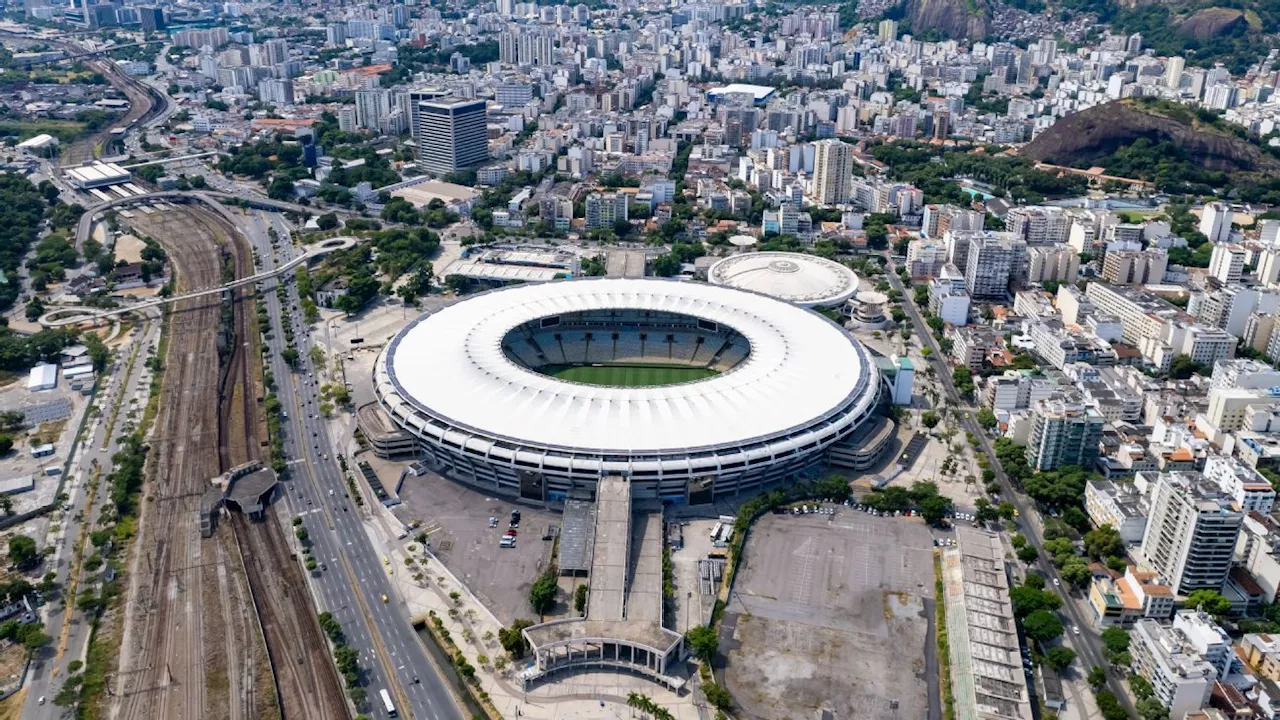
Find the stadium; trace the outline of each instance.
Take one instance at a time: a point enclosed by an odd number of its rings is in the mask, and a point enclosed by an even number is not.
[[[817,313],[753,292],[705,284],[666,280],[600,278],[521,285],[485,292],[415,320],[394,337],[376,361],[374,374],[376,397],[395,423],[418,439],[424,460],[446,476],[490,490],[537,500],[562,500],[573,489],[591,491],[602,476],[628,477],[635,496],[695,504],[792,477],[821,463],[825,450],[871,418],[880,396],[879,374],[866,349],[845,331]]]

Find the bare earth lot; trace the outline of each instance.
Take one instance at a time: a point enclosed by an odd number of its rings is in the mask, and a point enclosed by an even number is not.
[[[917,520],[877,518],[841,508],[836,515],[765,515],[753,529],[722,629],[721,646],[727,659],[724,681],[746,717],[766,720],[814,717],[821,708],[831,709],[837,718],[940,718],[936,700],[937,669],[933,643],[933,589],[932,540],[928,529]]]

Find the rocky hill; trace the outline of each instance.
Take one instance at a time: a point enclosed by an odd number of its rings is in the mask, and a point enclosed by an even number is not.
[[[990,31],[992,13],[988,0],[905,0],[905,9],[913,32],[919,33],[929,30],[935,30],[949,38],[966,38],[977,41],[985,39]]]
[[[1206,169],[1234,174],[1247,173],[1280,174],[1280,161],[1263,151],[1260,147],[1237,135],[1221,125],[1223,121],[1207,122],[1184,107],[1127,99],[1112,102],[1064,117],[1020,150],[1019,154],[1030,159],[1061,165],[1079,166],[1083,162],[1092,162],[1105,157],[1141,138],[1157,143],[1168,141],[1181,147],[1188,159]]]

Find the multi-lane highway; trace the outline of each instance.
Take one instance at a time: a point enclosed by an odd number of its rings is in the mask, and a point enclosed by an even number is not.
[[[368,535],[360,507],[355,502],[340,471],[320,409],[320,387],[326,380],[312,365],[310,331],[303,318],[294,284],[289,282],[284,304],[277,298],[274,282],[263,286],[262,297],[267,306],[271,327],[267,361],[277,384],[276,394],[287,416],[283,423],[286,458],[290,458],[285,477],[284,510],[303,519],[320,570],[315,573],[319,610],[331,612],[344,629],[347,644],[358,649],[373,718],[385,716],[377,701],[378,691],[387,688],[404,716],[428,720],[460,720],[464,716],[450,685],[428,655],[411,626],[406,610],[397,599],[388,573],[406,570],[385,564]],[[290,261],[297,251],[290,243],[287,225],[276,216],[254,213],[246,217],[242,227],[262,261],[262,270]],[[291,323],[299,358],[296,368],[290,368],[280,355],[286,347],[282,324]],[[271,246],[267,222],[279,234],[278,254]]]

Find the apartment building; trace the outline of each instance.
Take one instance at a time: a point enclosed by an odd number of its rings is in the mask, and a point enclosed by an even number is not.
[[[927,205],[923,208],[921,233],[924,237],[933,239],[942,238],[948,230],[954,229],[958,231],[975,232],[983,230],[985,222],[985,213],[952,205]]]
[[[1149,619],[1136,621],[1130,634],[1130,650],[1133,672],[1147,680],[1152,685],[1157,699],[1169,709],[1170,717],[1183,717],[1207,704],[1212,686],[1217,678],[1215,667],[1197,654],[1182,635],[1181,631]]]
[[[930,312],[939,317],[947,324],[959,327],[967,325],[971,299],[967,291],[967,284],[965,278],[953,264],[946,264],[940,270],[938,275],[929,284],[928,296]]]
[[[975,299],[1003,300],[1008,296],[1011,285],[1019,285],[1026,278],[1028,262],[1026,242],[1009,233],[982,232],[970,238],[966,256],[965,275],[968,293]]]
[[[1245,516],[1235,548],[1234,558],[1236,563],[1245,570],[1262,591],[1262,601],[1273,602],[1280,596],[1280,524],[1272,516],[1253,513]]]
[[[1139,553],[1143,566],[1159,573],[1167,579],[1177,594],[1182,595],[1201,589],[1222,590],[1227,578],[1244,515],[1235,508],[1234,499],[1215,484],[1196,472],[1160,473],[1150,485],[1150,514]]]
[[[912,278],[930,278],[935,277],[947,262],[947,253],[946,246],[940,242],[923,238],[918,238],[911,241],[908,246],[907,255],[907,266]]]
[[[1160,584],[1155,573],[1141,571],[1131,565],[1126,568],[1125,576],[1114,580],[1109,576],[1096,577],[1090,585],[1089,602],[1094,612],[1094,626],[1099,630],[1115,626],[1129,628],[1140,619],[1167,620],[1175,610],[1174,596],[1168,585]]]
[[[1265,315],[1274,315],[1280,308],[1280,292],[1248,287],[1236,284],[1204,292],[1199,296],[1195,315],[1197,322],[1207,326],[1219,328],[1236,337],[1243,337],[1250,318],[1255,312]]]
[[[1059,389],[1059,385],[1052,380],[1033,376],[1028,372],[1009,370],[1001,376],[988,378],[984,397],[986,404],[994,411],[1004,411],[1009,412],[1029,408],[1039,401],[1050,397]]]
[[[1228,205],[1218,202],[1213,202],[1205,205],[1202,212],[1198,229],[1210,242],[1219,243],[1225,242],[1230,238],[1232,217],[1232,211]]]
[[[1217,279],[1224,285],[1239,283],[1243,274],[1243,270],[1247,259],[1247,250],[1239,244],[1221,243],[1214,246],[1211,256],[1208,272],[1209,276]]]
[[[593,193],[585,200],[585,224],[588,229],[609,228],[618,220],[629,220],[629,196],[624,193]]]
[[[1140,285],[1161,283],[1166,271],[1168,262],[1168,251],[1158,248],[1145,250],[1133,250],[1108,252],[1103,261],[1102,278],[1110,283],[1122,285],[1133,284]]]
[[[1079,397],[1063,393],[1037,402],[1033,407],[1034,412],[1026,452],[1028,464],[1036,471],[1046,471],[1068,466],[1077,466],[1092,470],[1099,453],[1099,446],[1105,421],[1095,408],[1084,404]]]
[[[1082,290],[1071,284],[1061,284],[1058,289],[1055,299],[1055,305],[1065,324],[1072,325],[1082,323],[1085,317],[1097,312],[1097,308]]]
[[[1048,206],[1026,206],[1010,208],[1005,217],[1006,231],[1014,233],[1031,245],[1065,243],[1068,238],[1073,219],[1063,208]]]
[[[1060,282],[1074,284],[1078,276],[1079,264],[1079,255],[1069,246],[1064,243],[1057,243],[1050,245],[1030,246],[1026,248],[1028,262],[1027,282],[1041,284],[1048,282]]]
[[[1234,499],[1238,508],[1245,513],[1256,512],[1263,515],[1270,515],[1277,495],[1271,484],[1255,470],[1242,464],[1233,458],[1216,455],[1210,455],[1206,461],[1203,472],[1204,476],[1218,485],[1223,491]]]
[[[1087,284],[1085,294],[1099,310],[1120,317],[1123,328],[1123,339],[1128,343],[1136,346],[1145,339],[1159,338],[1165,325],[1180,316],[1181,310],[1151,293],[1125,286],[1110,285],[1099,281]]]
[[[972,372],[977,373],[983,368],[988,353],[999,346],[1001,339],[991,328],[984,326],[955,327],[948,336],[952,341],[952,357],[958,365],[963,365],[969,368]]]
[[[1085,490],[1085,509],[1090,519],[1098,526],[1108,525],[1115,529],[1126,544],[1137,544],[1141,542],[1145,532],[1149,510],[1145,497],[1132,483],[1115,483],[1105,480],[1094,480],[1087,482]]]

